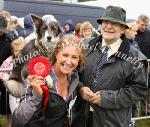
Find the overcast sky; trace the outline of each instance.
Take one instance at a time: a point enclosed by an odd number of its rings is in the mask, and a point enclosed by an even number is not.
[[[85,4],[90,5],[92,5],[104,7],[105,8],[109,5],[121,6],[122,7],[126,10],[127,18],[130,19],[137,19],[137,17],[141,14],[145,14],[150,17],[150,5],[148,1],[150,0],[99,0],[97,1],[88,2]]]

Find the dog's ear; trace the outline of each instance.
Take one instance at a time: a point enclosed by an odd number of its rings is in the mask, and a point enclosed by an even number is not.
[[[38,36],[39,38],[40,34],[40,27],[41,27],[43,22],[41,17],[38,16],[34,14],[31,14],[32,19],[35,26],[36,32],[36,33]]]
[[[61,27],[59,22],[57,22],[58,26],[58,32],[60,35],[61,37],[63,34],[63,29]]]
[[[34,24],[35,24],[36,27],[40,25],[39,24],[43,23],[42,22],[42,18],[34,14],[31,14],[32,19]]]

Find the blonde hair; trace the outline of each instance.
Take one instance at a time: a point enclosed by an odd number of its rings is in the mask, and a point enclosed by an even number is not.
[[[72,46],[76,48],[80,51],[79,60],[79,65],[80,69],[83,67],[85,59],[85,55],[84,51],[83,47],[84,49],[83,45],[77,42],[76,41],[75,36],[70,34],[71,35],[64,35],[60,40],[57,45],[54,49],[52,56],[52,59],[53,65],[56,61],[56,54],[63,48],[68,46]]]
[[[10,29],[12,28],[11,15],[9,11],[4,11],[6,10],[2,11],[1,10],[0,15],[5,17],[7,21],[7,28]]]
[[[92,24],[88,21],[86,21],[81,24],[80,32],[80,36],[83,37],[83,30],[89,29],[93,29],[93,28]]]
[[[126,37],[130,36],[130,32],[134,30],[135,33],[138,29],[138,24],[135,22],[131,22],[133,23],[129,23],[127,24],[129,28],[125,30],[125,33]]]
[[[25,45],[25,39],[22,37],[20,37],[16,39],[11,43],[12,46],[16,46]]]
[[[12,52],[14,57],[15,57],[14,54],[15,55],[13,50],[15,46],[16,47],[17,47],[21,46],[24,47],[25,45],[25,39],[22,37],[20,37],[18,38],[13,41],[12,40],[11,46]]]

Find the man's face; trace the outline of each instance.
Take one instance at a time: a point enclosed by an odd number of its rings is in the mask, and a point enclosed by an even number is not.
[[[66,24],[65,26],[66,32],[69,32],[70,30],[70,28],[69,24]]]
[[[102,21],[101,33],[105,42],[108,43],[106,42],[111,43],[112,43],[118,40],[123,32],[124,32],[125,28],[124,26],[117,23],[112,22],[107,20],[105,21],[106,20]]]
[[[144,32],[148,27],[149,22],[148,24],[148,22],[139,21],[138,24],[138,29],[140,32]]]

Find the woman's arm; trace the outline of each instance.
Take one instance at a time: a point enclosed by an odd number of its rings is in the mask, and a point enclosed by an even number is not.
[[[43,94],[42,96],[43,92],[41,88],[41,85],[45,84],[44,83],[44,81],[42,77],[38,76],[34,76],[36,75],[32,76],[28,76],[30,85],[33,89],[33,95],[31,95],[27,98],[25,98],[21,101],[20,105],[14,112],[13,116],[16,121],[21,124],[25,124],[31,119],[34,114],[34,113],[42,100],[43,96]]]

